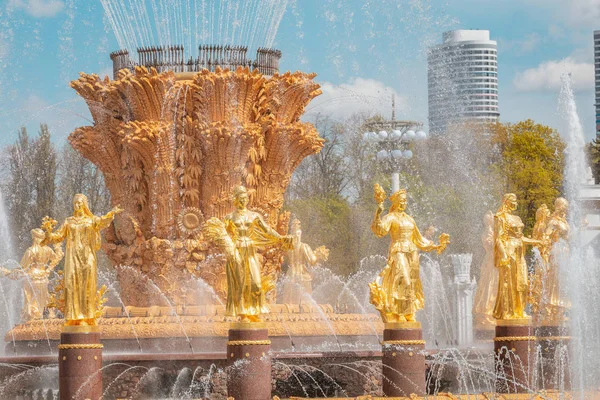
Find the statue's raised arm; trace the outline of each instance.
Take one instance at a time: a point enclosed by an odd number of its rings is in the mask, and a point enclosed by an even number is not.
[[[401,190],[391,195],[389,199],[392,204],[387,214],[382,217],[385,193],[381,187],[376,184],[374,197],[378,205],[372,225],[373,231],[379,238],[389,234],[391,238],[388,256],[388,262],[376,280],[370,284],[371,294],[371,302],[379,311],[384,322],[412,322],[416,320],[416,312],[424,307],[424,299],[423,290],[420,278],[420,269],[418,251],[432,251],[443,252],[449,243],[449,235],[445,234],[440,235],[440,243],[436,244],[421,234],[413,218],[405,212],[407,201],[407,190]]]
[[[101,293],[106,289],[97,289],[97,256],[96,252],[100,249],[101,239],[100,231],[108,227],[116,214],[122,211],[118,206],[104,216],[94,216],[89,208],[87,196],[80,194],[76,194],[73,199],[73,215],[67,218],[57,231],[53,230],[57,222],[48,217],[44,218],[42,228],[45,232],[45,243],[53,243],[66,242],[65,259],[61,298],[59,304],[64,305],[63,311],[66,326],[96,326],[97,318],[101,315],[103,301]]]

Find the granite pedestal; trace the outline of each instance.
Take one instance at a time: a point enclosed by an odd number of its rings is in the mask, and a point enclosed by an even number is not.
[[[227,365],[228,370],[227,387],[228,396],[238,400],[271,400],[271,357],[270,353],[271,345],[268,335],[268,331],[264,323],[234,323],[229,330],[227,349],[228,360]]]
[[[101,398],[103,393],[102,384],[102,350],[103,346],[100,341],[100,332],[94,327],[66,327],[61,336],[61,342],[58,347],[59,381],[60,400],[97,400]]]
[[[422,329],[418,322],[412,323],[389,323],[385,325],[384,334],[384,340],[382,344],[382,357],[383,391],[387,397],[407,397],[413,394],[423,397],[426,393],[426,369],[424,349],[425,342],[422,338]]]

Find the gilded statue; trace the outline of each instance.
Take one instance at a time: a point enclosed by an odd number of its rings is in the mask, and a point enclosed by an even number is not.
[[[528,269],[525,258],[525,245],[532,245],[539,246],[543,243],[539,240],[524,237],[523,232],[524,225],[520,217],[511,213],[517,209],[517,196],[512,193],[504,194],[502,205],[494,217],[494,238],[495,242],[494,255],[494,264],[498,269],[499,275],[497,296],[493,316],[498,320],[530,319],[526,310],[529,289],[528,274]]]
[[[554,201],[554,211],[549,217],[544,225],[540,239],[545,242],[541,250],[542,261],[541,267],[536,273],[536,282],[540,282],[538,293],[538,301],[536,309],[536,320],[543,325],[559,325],[565,321],[565,312],[570,307],[570,303],[565,297],[564,289],[561,287],[560,266],[568,257],[570,252],[568,243],[570,228],[567,220],[568,202],[565,198],[559,197]]]
[[[537,322],[537,318],[540,314],[540,308],[541,300],[544,284],[544,280],[546,275],[548,255],[548,247],[545,241],[544,245],[538,247],[539,253],[539,257],[536,257],[534,261],[534,271],[530,274],[529,285],[529,297],[528,301],[531,306],[531,310]],[[545,233],[546,228],[551,214],[549,209],[546,204],[542,204],[536,211],[536,220],[531,237],[536,240],[544,241]]]
[[[63,275],[62,290],[64,305],[63,313],[65,321],[65,326],[95,326],[100,313],[102,301],[99,297],[97,291],[97,253],[101,245],[101,231],[109,226],[116,215],[123,210],[117,206],[103,216],[94,216],[89,208],[87,196],[80,194],[76,194],[73,199],[73,215],[67,218],[59,229],[54,231],[57,222],[48,217],[44,218],[42,228],[45,232],[44,244],[52,244],[66,241],[66,252]]]
[[[282,302],[289,304],[300,304],[303,294],[312,294],[312,279],[311,268],[319,262],[327,261],[329,254],[329,250],[322,245],[314,250],[307,244],[302,242],[302,235],[301,224],[298,219],[294,219],[291,224],[290,233],[293,238],[293,249],[287,251],[288,268],[285,279],[285,285],[283,291]]]
[[[222,221],[215,217],[211,218],[205,223],[204,230],[206,237],[216,242],[225,254],[226,260],[227,291],[226,310],[226,315],[239,318],[240,322],[261,322],[261,315],[269,312],[266,296],[267,292],[274,288],[274,283],[262,277],[261,270],[261,257],[256,250],[268,246],[280,246],[284,251],[293,248],[293,236],[282,236],[264,221],[263,217],[258,213],[247,209],[249,198],[247,189],[243,186],[239,186],[234,189],[234,196],[233,201],[235,208],[233,212],[224,217]]]
[[[494,264],[494,214],[489,210],[484,217],[484,231],[481,239],[485,254],[480,270],[480,276],[478,285],[474,300],[473,313],[476,319],[476,323],[479,328],[491,327],[495,326],[495,320],[493,314],[497,291],[499,274]]]
[[[370,301],[380,313],[383,321],[387,323],[415,321],[415,313],[424,307],[424,298],[422,285],[420,277],[419,250],[426,252],[436,250],[438,254],[443,252],[449,242],[449,235],[441,234],[437,245],[432,241],[427,239],[422,236],[413,218],[405,213],[407,202],[407,192],[403,189],[392,194],[389,198],[391,206],[387,214],[382,216],[386,196],[384,190],[376,183],[375,188],[375,199],[378,205],[372,225],[372,230],[377,237],[382,237],[389,234],[391,238],[387,264],[374,282],[370,283]]]
[[[24,279],[23,286],[24,305],[21,315],[23,321],[42,319],[44,315],[44,310],[47,309],[50,317],[54,317],[53,310],[48,307],[49,299],[49,277],[64,255],[61,247],[58,243],[54,246],[54,250],[48,246],[42,245],[45,235],[43,230],[37,228],[31,230],[32,244],[25,252],[21,260],[19,269],[10,270],[3,268],[0,269],[0,273],[5,276],[15,280]]]

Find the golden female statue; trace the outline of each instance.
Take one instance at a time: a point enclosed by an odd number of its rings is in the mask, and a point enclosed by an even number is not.
[[[261,278],[261,267],[260,256],[256,251],[262,247],[276,245],[281,246],[285,250],[292,248],[292,237],[281,235],[268,225],[258,213],[248,210],[247,205],[249,201],[248,193],[245,187],[239,186],[234,191],[234,199],[235,211],[226,216],[222,222],[214,216],[205,223],[204,232],[207,237],[217,243],[223,250],[226,256],[227,295],[226,310],[226,315],[230,316],[239,317],[242,322],[257,322],[261,320],[260,315],[269,312],[265,296],[268,291],[272,289],[273,283]]]
[[[542,245],[541,241],[525,237],[522,232],[524,227],[521,218],[511,213],[517,208],[517,198],[515,194],[509,193],[504,195],[502,205],[494,217],[494,232],[495,242],[494,263],[499,271],[499,280],[497,296],[494,311],[494,317],[499,320],[518,319],[525,319],[530,317],[525,312],[529,287],[528,282],[528,270],[525,258],[525,245]]]
[[[531,305],[532,312],[537,323],[539,319],[541,300],[547,272],[548,254],[549,249],[545,241],[545,231],[551,214],[546,204],[542,204],[536,211],[536,221],[533,229],[532,236],[533,239],[543,241],[545,244],[539,247],[540,253],[540,257],[535,260],[534,271],[530,276],[529,287],[529,298],[528,300]]]
[[[100,301],[97,295],[97,259],[96,252],[100,249],[101,241],[100,231],[108,227],[116,214],[123,210],[117,206],[104,216],[94,216],[89,209],[87,197],[82,194],[76,194],[73,199],[74,214],[65,220],[63,224],[56,232],[52,231],[57,222],[45,217],[41,228],[45,231],[45,243],[51,244],[66,241],[66,253],[63,276],[64,316],[66,326],[80,325],[95,326]]]
[[[418,250],[425,251],[437,250],[438,254],[444,251],[449,241],[449,235],[441,234],[439,238],[441,244],[437,245],[422,236],[413,218],[404,212],[407,204],[407,190],[401,190],[393,194],[389,198],[392,204],[388,213],[382,217],[385,194],[381,186],[375,184],[375,199],[378,205],[372,225],[372,230],[376,236],[381,237],[390,234],[391,240],[387,264],[375,281],[369,284],[371,293],[371,302],[380,313],[384,323],[415,321],[415,313],[424,307],[424,299],[422,286],[420,278],[420,270]]]
[[[21,316],[23,321],[43,318],[44,310],[48,307],[49,297],[48,285],[50,275],[63,256],[62,248],[58,245],[54,245],[54,250],[48,246],[43,246],[42,242],[45,236],[44,230],[36,229],[31,230],[32,240],[32,245],[27,249],[22,258],[20,264],[20,269],[9,270],[2,268],[0,271],[3,275],[15,280],[25,278],[27,280],[23,283],[24,305]]]
[[[484,232],[482,236],[482,242],[485,253],[484,259],[481,265],[479,282],[474,301],[473,313],[476,318],[476,322],[479,327],[491,327],[495,326],[495,322],[493,313],[498,285],[498,271],[494,265],[494,214],[489,210],[484,217]]]
[[[291,224],[290,234],[293,236],[293,249],[289,250],[286,255],[288,262],[288,268],[285,279],[285,286],[283,290],[282,302],[289,304],[300,304],[303,294],[312,294],[312,275],[310,269],[319,262],[327,261],[329,254],[329,250],[323,246],[321,246],[314,250],[307,244],[302,242],[302,233],[300,221],[298,219],[294,219]]]
[[[542,204],[536,212],[536,221],[533,230],[532,234],[532,238],[538,240],[543,240],[550,215],[550,211],[546,204]]]
[[[541,321],[544,325],[556,325],[564,322],[564,315],[565,311],[570,305],[566,299],[560,284],[560,263],[568,257],[570,251],[568,243],[570,228],[566,218],[568,209],[568,202],[565,198],[559,197],[554,201],[554,211],[550,217],[546,225],[544,234],[545,246],[542,252],[546,266],[543,278],[543,288],[540,301]]]

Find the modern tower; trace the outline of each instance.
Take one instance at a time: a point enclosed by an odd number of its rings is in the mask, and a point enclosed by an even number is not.
[[[594,31],[594,54],[595,76],[595,110],[596,132],[596,136],[600,139],[600,31]]]
[[[490,39],[488,30],[456,30],[443,33],[443,43],[430,48],[428,56],[428,81],[429,129],[432,134],[442,133],[453,124],[467,121],[496,122],[499,117],[498,100],[497,57],[497,42]]]

